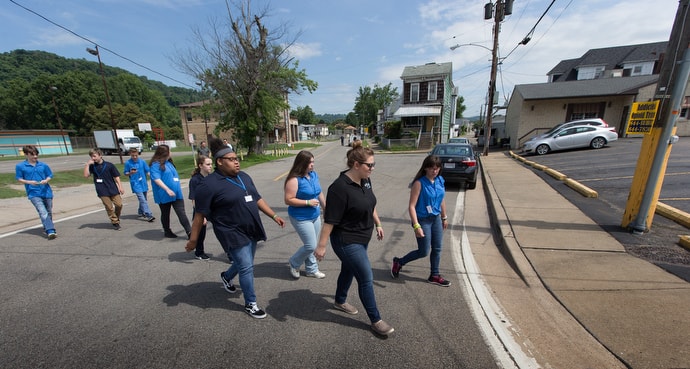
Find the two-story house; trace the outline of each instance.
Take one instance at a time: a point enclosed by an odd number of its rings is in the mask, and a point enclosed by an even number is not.
[[[403,81],[402,98],[401,104],[395,112],[394,116],[400,118],[403,130],[417,132],[419,136],[419,148],[430,148],[433,144],[446,141],[454,120],[452,116],[455,99],[452,78],[452,62],[445,63],[429,63],[422,65],[405,67],[401,77]]]
[[[624,136],[630,109],[634,102],[651,101],[655,92],[661,66],[668,42],[657,42],[653,43],[602,48],[589,50],[579,58],[563,60],[547,73],[548,79],[546,83],[515,85],[506,113],[505,133],[512,148],[518,148],[527,140],[559,123],[579,119],[598,117],[604,119],[609,125],[616,128],[620,136]],[[690,109],[690,99],[686,98],[678,125],[680,135],[687,131],[687,120]]]

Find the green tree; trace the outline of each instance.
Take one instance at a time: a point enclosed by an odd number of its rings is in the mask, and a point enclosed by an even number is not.
[[[377,84],[372,88],[368,86],[360,87],[355,101],[354,112],[357,118],[357,126],[361,126],[368,127],[370,132],[376,123],[378,110],[382,109],[399,97],[396,87],[392,87],[392,83],[389,83],[382,87]]]
[[[466,110],[466,106],[464,104],[464,98],[463,96],[459,96],[457,97],[456,106],[456,114],[455,118],[462,118],[465,110]]]
[[[177,58],[178,67],[187,73],[202,81],[213,94],[213,100],[225,114],[219,125],[220,129],[227,130],[234,128],[236,137],[242,146],[249,148],[249,153],[263,153],[265,139],[282,117],[282,111],[289,108],[286,95],[291,92],[300,93],[306,91],[313,92],[317,87],[317,83],[307,78],[305,70],[299,68],[299,63],[288,55],[287,50],[296,40],[285,41],[287,26],[278,27],[274,30],[269,30],[264,24],[267,8],[255,14],[251,11],[250,0],[243,0],[234,4],[238,15],[234,16],[228,4],[229,31],[225,35],[223,26],[214,22],[210,25],[212,30],[207,38],[197,29],[194,33],[195,42],[194,50]]]
[[[308,105],[304,107],[299,107],[291,112],[290,115],[297,118],[299,124],[304,125],[304,124],[308,125],[315,124],[317,120],[316,116],[312,109]]]

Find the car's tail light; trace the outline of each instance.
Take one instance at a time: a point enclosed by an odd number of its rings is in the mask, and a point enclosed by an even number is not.
[[[476,166],[476,160],[470,159],[466,159],[468,160],[463,160],[462,163],[466,165],[468,167],[472,167]]]
[[[610,131],[614,133],[617,133],[617,131],[615,127],[610,127],[609,130]]]

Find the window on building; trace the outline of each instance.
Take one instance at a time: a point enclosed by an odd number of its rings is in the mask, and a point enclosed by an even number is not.
[[[413,102],[418,102],[419,100],[419,83],[412,83],[410,86],[410,101]]]
[[[603,117],[605,107],[605,103],[583,103],[579,104],[568,104],[568,108],[567,121],[592,118]]]
[[[594,67],[587,67],[579,69],[578,70],[578,80],[587,80],[601,78],[603,75],[605,68],[604,66],[598,66]]]
[[[429,82],[428,85],[428,96],[427,100],[429,101],[433,101],[437,100],[437,88],[438,82],[434,81],[435,82]]]
[[[192,116],[192,112],[188,111],[185,112],[185,113],[187,121],[189,122],[193,120]]]

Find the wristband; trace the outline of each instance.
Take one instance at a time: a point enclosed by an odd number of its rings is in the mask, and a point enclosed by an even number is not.
[[[449,219],[446,217],[442,217],[442,221],[446,221]]]
[[[376,224],[375,227],[378,228],[382,228],[382,226],[379,222],[379,224]]]
[[[418,223],[415,223],[413,226],[413,228],[414,230],[422,228],[420,227],[422,226]]]
[[[276,214],[273,215],[272,218],[273,219],[275,220],[278,216],[277,212]]]

